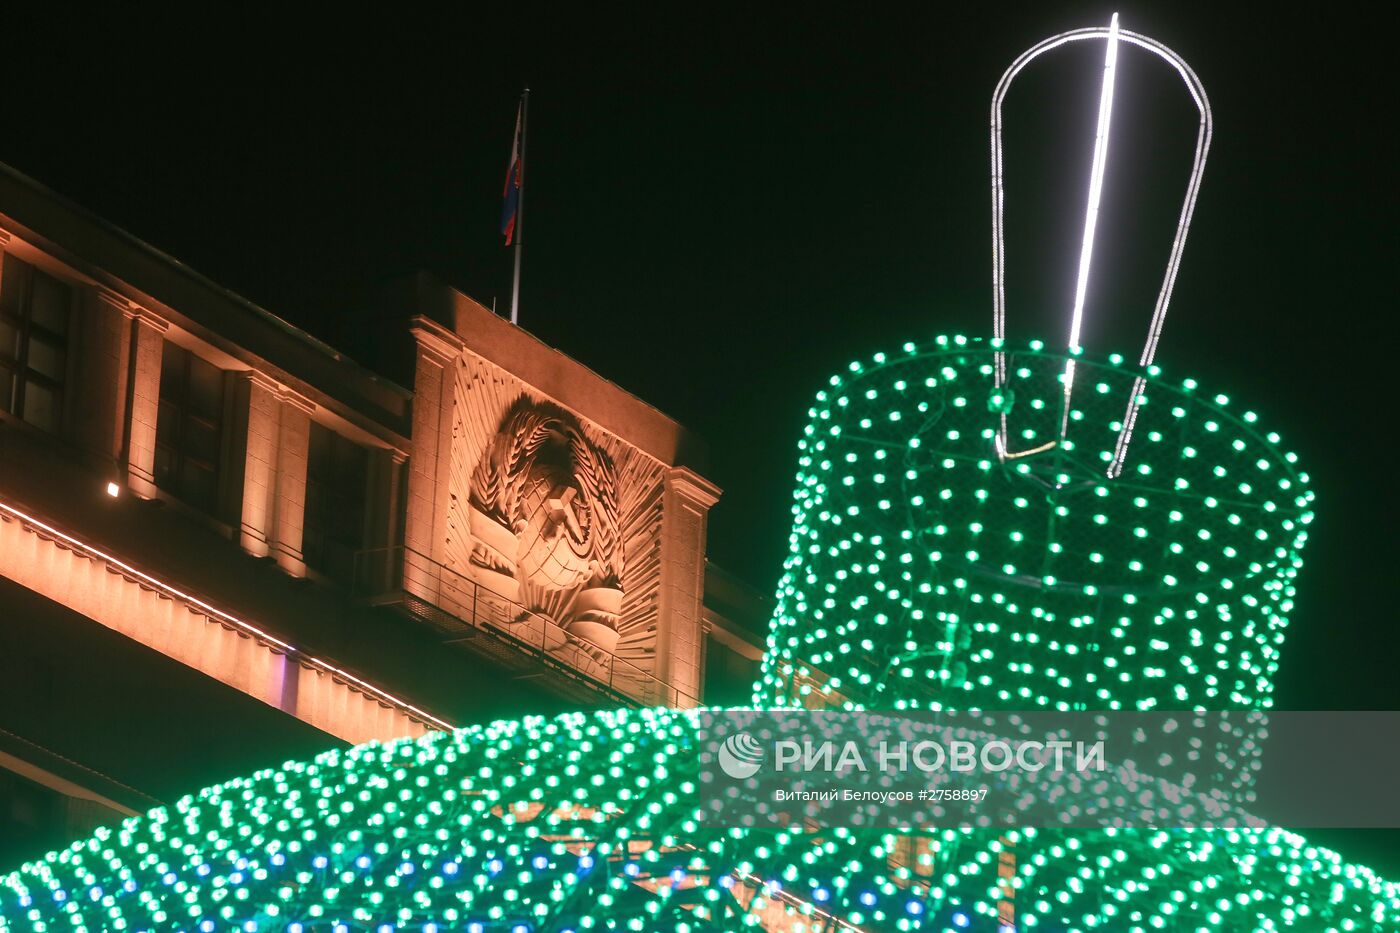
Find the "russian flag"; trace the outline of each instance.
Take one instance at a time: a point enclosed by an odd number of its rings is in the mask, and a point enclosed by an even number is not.
[[[523,120],[523,100],[517,112],[517,118],[511,156],[504,186],[501,222],[501,232],[505,238],[505,245],[509,246],[513,243],[523,179],[523,166],[521,158],[521,151]]]

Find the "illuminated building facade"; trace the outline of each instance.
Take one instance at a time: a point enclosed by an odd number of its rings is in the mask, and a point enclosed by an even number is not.
[[[0,765],[0,853],[13,862],[225,774],[344,743],[412,736],[505,712],[626,704],[698,705],[707,691],[733,698],[751,681],[760,651],[734,618],[766,614],[763,599],[705,562],[706,516],[720,492],[702,473],[701,445],[673,420],[456,292],[420,276],[382,299],[400,327],[399,383],[367,369],[6,168],[0,172]],[[723,606],[704,600],[707,571]]]

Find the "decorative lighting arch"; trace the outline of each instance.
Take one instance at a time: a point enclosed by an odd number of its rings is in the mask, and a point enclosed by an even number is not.
[[[1098,207],[1107,154],[1118,43],[1128,43],[1155,54],[1169,64],[1181,78],[1199,111],[1199,124],[1192,168],[1168,260],[1138,364],[1144,368],[1154,362],[1191,222],[1211,142],[1213,121],[1209,100],[1202,82],[1187,62],[1172,49],[1152,38],[1119,27],[1116,12],[1109,27],[1089,27],[1065,32],[1046,39],[1023,52],[1004,73],[993,94],[991,106],[991,164],[994,338],[1006,340],[1006,326],[1004,209],[1005,205],[1002,131],[1004,101],[1016,77],[1033,61],[1045,53],[1080,41],[1104,39],[1107,49],[1094,156],[1091,172],[1086,220],[1067,350],[1073,355],[1080,353],[1079,335],[1091,263]],[[1134,401],[1144,387],[1137,383],[1130,394],[1113,458],[1106,467],[1107,476],[1116,477],[1122,473],[1137,416]],[[996,440],[997,455],[1003,460],[1032,455],[1053,448],[1057,442],[1051,441],[1028,450],[1012,451],[1008,438],[1007,412],[1003,410]],[[1073,389],[1075,361],[1070,359],[1064,373],[1065,398],[1060,443],[1068,433],[1070,402]],[[999,354],[996,365],[996,383],[1000,389],[1006,382],[1005,358]]]

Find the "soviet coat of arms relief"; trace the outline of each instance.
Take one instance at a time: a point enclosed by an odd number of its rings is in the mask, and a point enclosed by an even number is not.
[[[560,631],[610,655],[616,650],[622,609],[624,554],[621,546],[616,467],[607,453],[589,439],[578,419],[556,406],[523,396],[510,406],[472,473],[468,506],[469,530],[473,540],[470,561],[481,584],[518,605],[521,618],[535,612],[557,625]]]
[[[651,699],[659,693],[656,679],[662,570],[661,545],[667,466],[655,457],[527,385],[497,365],[467,351],[458,360],[454,374],[443,585],[461,617],[495,629],[629,695]]]

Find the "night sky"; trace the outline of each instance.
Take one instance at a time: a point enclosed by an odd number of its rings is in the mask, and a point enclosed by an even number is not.
[[[913,13],[808,5],[799,12],[706,6],[468,9],[445,15],[379,4],[302,21],[282,12],[244,11],[155,20],[133,10],[7,13],[0,23],[6,74],[0,159],[356,357],[373,362],[374,335],[364,327],[363,296],[384,281],[423,267],[485,303],[508,302],[510,259],[497,234],[500,192],[520,86],[532,86],[522,325],[706,436],[724,499],[712,515],[711,558],[768,592],[784,554],[796,439],[815,389],[847,360],[941,332],[991,333],[987,108],[997,77],[1019,52],[1051,32],[1108,21],[1111,5],[999,4]],[[1318,492],[1318,513],[1278,688],[1279,708],[1398,708],[1394,446],[1395,91],[1386,36],[1350,15],[1293,17],[1281,8],[1172,7],[1120,7],[1124,26],[1160,38],[1191,62],[1209,90],[1216,118],[1215,143],[1158,362],[1254,406],[1301,456]],[[1073,284],[1101,64],[1087,50],[1046,59],[1019,84],[1006,110],[1011,336],[1064,338]],[[1166,67],[1140,52],[1124,52],[1087,347],[1136,354],[1161,274],[1194,143],[1195,111]]]

